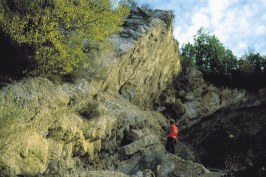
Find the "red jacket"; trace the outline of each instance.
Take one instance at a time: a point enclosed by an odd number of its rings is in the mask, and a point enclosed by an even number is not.
[[[178,135],[178,128],[173,124],[171,124],[168,131],[167,136],[167,137],[171,137],[172,138],[177,139]]]

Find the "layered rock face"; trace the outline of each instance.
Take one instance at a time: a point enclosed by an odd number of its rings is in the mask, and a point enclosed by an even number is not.
[[[101,84],[100,87],[101,90],[111,90],[117,92],[125,99],[139,106],[146,107],[153,105],[153,100],[157,99],[162,91],[172,82],[172,78],[177,75],[180,69],[180,63],[178,57],[178,45],[177,41],[173,39],[173,25],[172,27],[173,16],[170,12],[157,10],[153,11],[146,11],[139,9],[132,10],[130,15],[124,26],[123,30],[120,37],[113,36],[112,41],[115,46],[115,50],[109,50],[100,54],[93,56],[96,60],[90,63],[86,69],[88,73],[97,78],[97,85]]]
[[[195,124],[190,130],[182,132],[184,135],[182,140],[190,144],[195,148],[201,163],[210,168],[224,169],[228,171],[228,176],[241,177],[247,177],[251,176],[258,177],[262,177],[266,175],[265,165],[266,161],[266,133],[265,129],[266,127],[265,118],[266,108],[265,103],[259,106],[238,108],[232,109],[221,110],[207,117],[198,124]]]
[[[180,136],[180,140],[191,147],[196,151],[193,153],[196,157],[190,159],[199,162],[210,168],[226,170],[228,176],[249,177],[247,176],[261,177],[266,175],[265,165],[266,161],[265,144],[266,140],[265,131],[266,90],[262,89],[255,92],[248,91],[243,89],[234,89],[223,87],[217,87],[210,83],[205,81],[201,72],[193,69],[182,73],[175,81],[172,86],[161,95],[160,101],[157,105],[158,109],[162,110],[167,117],[169,115],[176,118],[180,124],[181,131]]]
[[[163,94],[160,97],[157,106],[156,104],[157,109],[163,111],[166,115],[170,115],[176,118],[181,125],[183,126],[180,128],[184,129],[188,128],[201,121],[205,117],[214,113],[219,110],[224,109],[233,109],[237,108],[246,107],[258,106],[264,103],[266,99],[264,96],[265,91],[263,90],[256,92],[250,92],[244,89],[233,89],[225,87],[217,87],[210,83],[205,81],[201,72],[195,69],[189,69],[185,72],[184,72],[174,81],[172,86],[165,90]]]
[[[164,143],[160,139],[163,133],[162,126],[166,125],[165,117],[161,114],[150,109],[154,102],[179,71],[180,66],[177,52],[178,46],[172,35],[173,29],[172,25],[173,17],[170,12],[160,11],[146,11],[139,9],[134,9],[131,14],[120,37],[114,36],[111,40],[115,47],[105,52],[90,54],[91,59],[85,67],[82,74],[86,75],[85,79],[78,79],[72,83],[55,83],[45,78],[27,78],[17,83],[5,87],[0,90],[0,176],[130,176],[177,176],[189,174],[199,176],[213,175],[222,176],[211,172],[199,164],[195,164],[167,154],[164,149]]]

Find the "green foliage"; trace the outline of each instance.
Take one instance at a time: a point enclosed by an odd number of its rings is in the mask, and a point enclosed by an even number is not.
[[[254,53],[254,51],[250,51],[239,59],[236,57],[230,49],[226,49],[215,35],[211,35],[205,31],[201,28],[198,32],[194,37],[194,44],[188,43],[182,46],[181,49],[182,66],[192,68],[190,67],[195,67],[201,71],[202,71],[205,79],[217,85],[223,85],[241,88],[245,88],[250,90],[254,90],[262,88],[266,86],[265,80],[266,74],[266,56],[262,56],[258,53]]]
[[[231,70],[235,69],[237,66],[237,57],[233,55],[232,51],[228,49],[226,49],[215,35],[210,35],[209,33],[205,32],[203,28],[201,28],[194,37],[194,44],[190,44],[190,43],[183,45],[181,49],[181,55],[186,61],[189,65],[193,65],[195,64],[198,69],[206,73],[220,73],[229,74]]]
[[[238,60],[237,58],[230,49],[226,49],[222,60],[223,70],[223,71],[226,75],[230,75],[235,71],[238,69]]]
[[[261,72],[265,71],[266,61],[266,57],[264,56],[262,56],[258,53],[254,53],[253,51],[249,51],[248,53],[242,56],[240,61],[239,62],[239,67],[240,71],[242,71],[248,73],[263,73]]]
[[[187,44],[183,44],[181,48],[183,49],[179,52],[181,53],[180,57],[183,68],[183,69],[188,67],[189,68],[195,67],[195,49],[193,45],[194,44],[188,43]]]
[[[45,73],[49,72],[62,74],[71,72],[78,67],[78,65],[86,59],[86,55],[84,51],[89,51],[88,49],[100,47],[100,42],[114,33],[118,32],[125,19],[129,11],[128,7],[124,5],[121,5],[113,7],[111,2],[108,0],[22,0],[2,0],[0,7],[0,30],[4,31],[9,36],[11,41],[21,46],[27,46],[28,49],[26,54],[28,59],[38,67],[38,73]],[[86,49],[85,46],[85,42],[86,40]]]

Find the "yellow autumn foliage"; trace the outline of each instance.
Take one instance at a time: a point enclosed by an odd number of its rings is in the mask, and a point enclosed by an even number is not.
[[[49,72],[63,74],[71,72],[78,67],[78,65],[86,60],[86,55],[84,52],[84,45],[86,40],[86,45],[92,48],[97,45],[107,37],[118,32],[125,19],[129,12],[129,7],[122,5],[113,5],[111,0],[1,0],[0,9],[0,29],[13,41],[17,44],[29,47],[31,49],[27,56],[28,60],[32,61],[38,68],[38,73],[49,73]]]

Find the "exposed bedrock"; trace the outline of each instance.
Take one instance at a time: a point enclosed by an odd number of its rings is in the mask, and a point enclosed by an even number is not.
[[[217,87],[210,83],[205,81],[201,73],[196,70],[191,70],[178,76],[171,88],[167,89],[160,97],[160,101],[156,106],[167,116],[174,117],[180,124],[180,140],[193,150],[188,155],[192,161],[201,163],[207,167],[213,169],[220,169],[227,172],[227,176],[237,176],[241,177],[256,176],[260,177],[265,176],[266,144],[266,125],[265,121],[266,105],[266,88],[251,92],[243,89],[235,89],[224,87]]]

